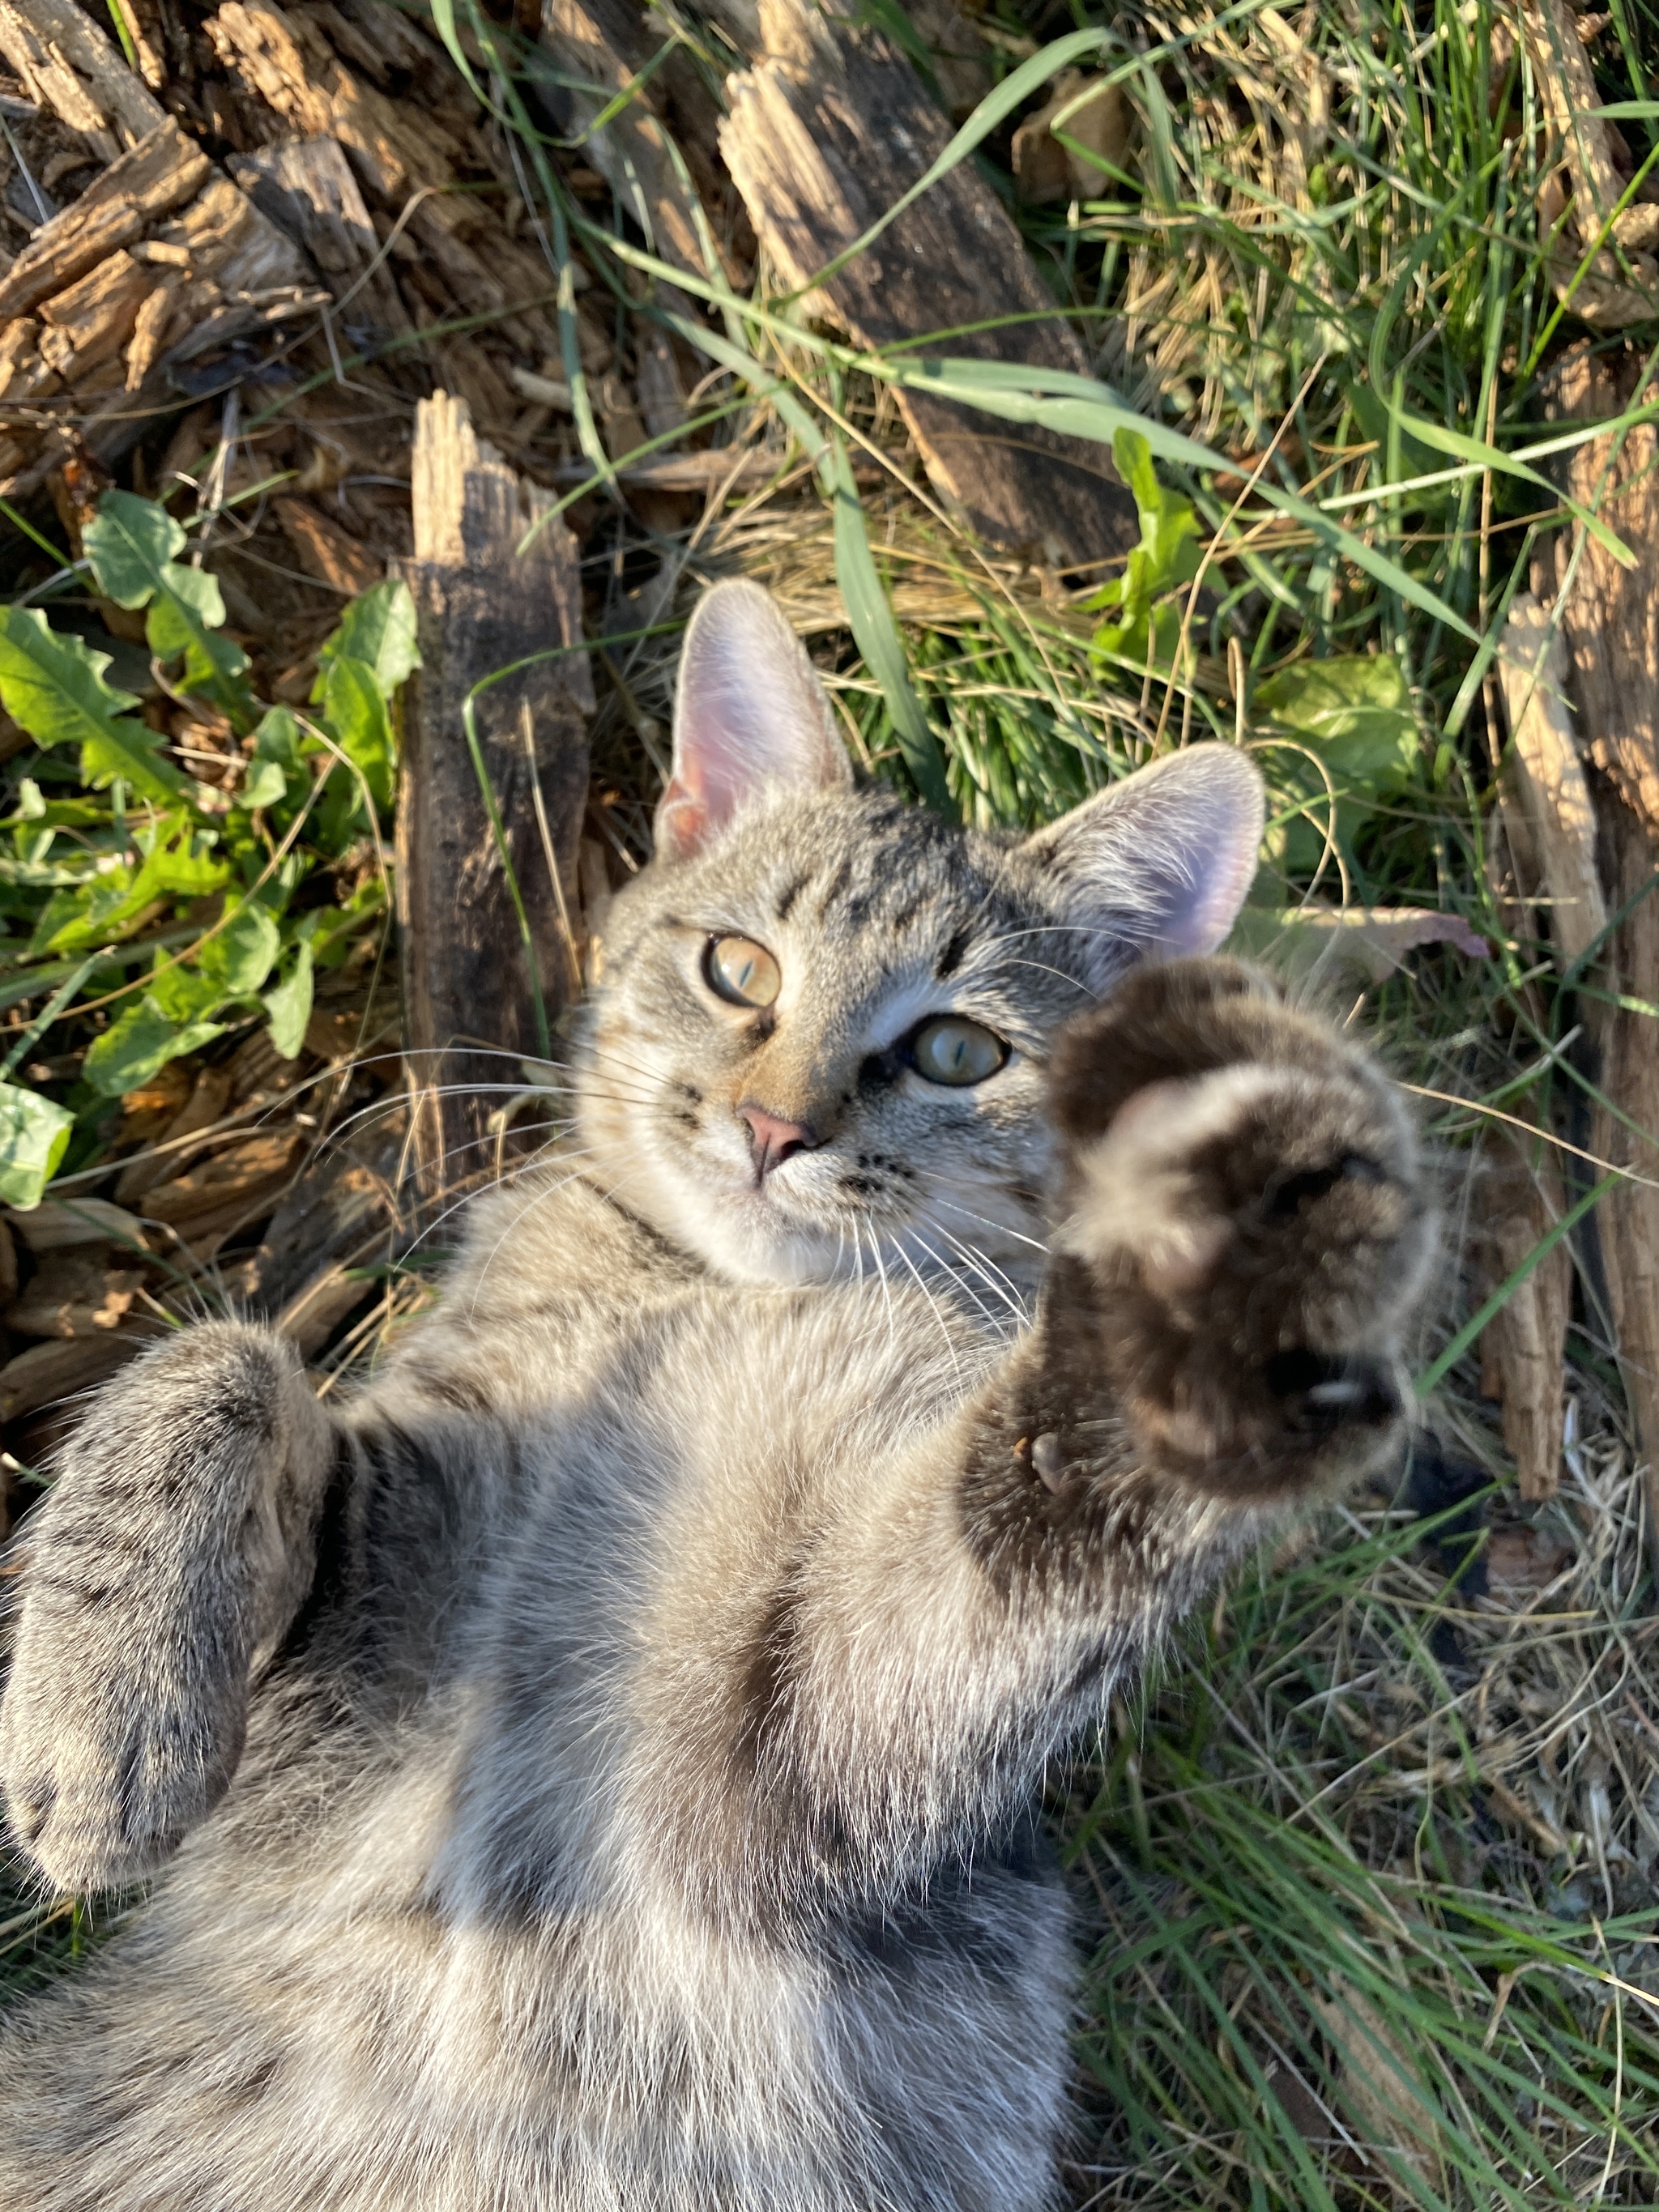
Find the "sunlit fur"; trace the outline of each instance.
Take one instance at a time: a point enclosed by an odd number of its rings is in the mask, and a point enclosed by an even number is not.
[[[94,1398],[27,1534],[0,1762],[13,1832],[52,1889],[97,1890],[154,1874],[149,1901],[69,1982],[17,2011],[0,2045],[0,2208],[29,2212],[1038,2212],[1057,2201],[1072,1969],[1063,1889],[1030,1814],[1045,1770],[1172,1620],[1293,1507],[1384,1452],[1399,1431],[1398,1322],[1420,1275],[1423,1221],[1408,1126],[1364,1057],[1221,964],[1134,965],[1215,922],[1206,868],[1247,880],[1261,800],[1236,757],[1213,752],[1041,840],[994,843],[848,785],[752,792],[725,823],[689,775],[676,848],[617,902],[605,981],[575,1054],[576,1125],[562,1149],[472,1206],[441,1301],[354,1396],[315,1400],[290,1352],[258,1327],[204,1323],[139,1360]],[[894,1051],[921,1018],[948,1010],[984,1023],[1012,1051],[979,1087],[928,1085]],[[737,930],[773,952],[783,985],[764,1017],[721,1000],[702,978],[709,937]],[[808,1126],[817,1143],[762,1176],[738,1107]],[[1172,1084],[1185,1116],[1150,1132],[1115,1096]]]

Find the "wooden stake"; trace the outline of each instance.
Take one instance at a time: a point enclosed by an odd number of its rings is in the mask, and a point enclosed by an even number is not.
[[[550,647],[580,646],[580,608],[574,540],[558,520],[545,523],[525,553],[517,550],[526,532],[550,505],[550,495],[526,483],[474,433],[465,404],[441,392],[417,408],[412,477],[416,557],[401,565],[418,608],[422,666],[405,693],[404,761],[398,828],[398,883],[407,1040],[427,1101],[416,1139],[428,1200],[487,1167],[495,1150],[488,1127],[504,1085],[520,1081],[519,1060],[547,1049],[538,1026],[537,991],[550,1025],[574,995],[563,915],[574,903],[577,850],[587,789],[586,719],[594,705],[585,653],[533,660]],[[470,700],[488,799],[466,739],[465,711]],[[537,803],[537,786],[559,876],[550,869]],[[464,1095],[434,1095],[439,1085],[477,1085]],[[532,943],[527,949],[514,897],[514,885]]]

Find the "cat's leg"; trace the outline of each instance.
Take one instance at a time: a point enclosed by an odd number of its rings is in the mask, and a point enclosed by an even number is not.
[[[866,1895],[911,1881],[941,1849],[964,1850],[1036,1780],[1053,1750],[1100,1705],[1103,1692],[1227,1567],[1300,1510],[1398,1448],[1409,1396],[1400,1352],[1408,1311],[1425,1274],[1432,1225],[1411,1126],[1396,1092],[1365,1054],[1234,963],[1205,960],[1143,970],[1060,1041],[1052,1104],[1061,1142],[1064,1211],[1036,1325],[964,1410],[927,1440],[842,1467],[791,1543],[776,1589],[755,1622],[736,1695],[733,1764],[748,1784],[751,1838],[774,1838],[785,1880],[846,1881]]]
[[[13,1834],[33,1863],[64,1891],[118,1885],[157,1866],[210,1810],[229,1783],[242,1750],[251,1675],[279,1645],[313,1578],[316,1526],[333,1455],[331,1427],[290,1348],[269,1332],[231,1322],[196,1327],[142,1358],[96,1395],[62,1455],[52,1489],[27,1526],[12,1664],[0,1715],[0,1778]]]

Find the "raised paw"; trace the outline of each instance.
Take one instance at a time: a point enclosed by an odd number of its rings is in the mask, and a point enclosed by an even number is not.
[[[1268,981],[1233,962],[1207,959],[1146,969],[1130,979],[1107,1006],[1069,1030],[1055,1058],[1053,1113],[1066,1150],[1066,1218],[1060,1237],[1079,1327],[1094,1307],[1116,1384],[1140,1429],[1177,1459],[1270,1487],[1341,1456],[1324,1447],[1390,1430],[1403,1407],[1399,1334],[1428,1259],[1431,1228],[1412,1127],[1395,1091],[1367,1056],[1318,1021],[1287,1007]]]

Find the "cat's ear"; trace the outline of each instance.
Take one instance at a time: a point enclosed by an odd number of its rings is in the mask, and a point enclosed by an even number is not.
[[[706,848],[746,804],[771,793],[850,787],[853,772],[826,695],[799,639],[768,593],[752,581],[732,580],[715,585],[699,602],[688,627],[681,657],[675,715],[672,772],[655,815],[655,850],[661,858],[684,859]]]
[[[1079,922],[1099,932],[1103,955],[1117,966],[1126,945],[1139,957],[1171,957],[1212,952],[1228,934],[1252,883],[1264,827],[1265,793],[1261,775],[1246,754],[1225,744],[1206,743],[1177,751],[1121,781],[1028,840],[1024,850],[1058,878],[1062,901]]]

